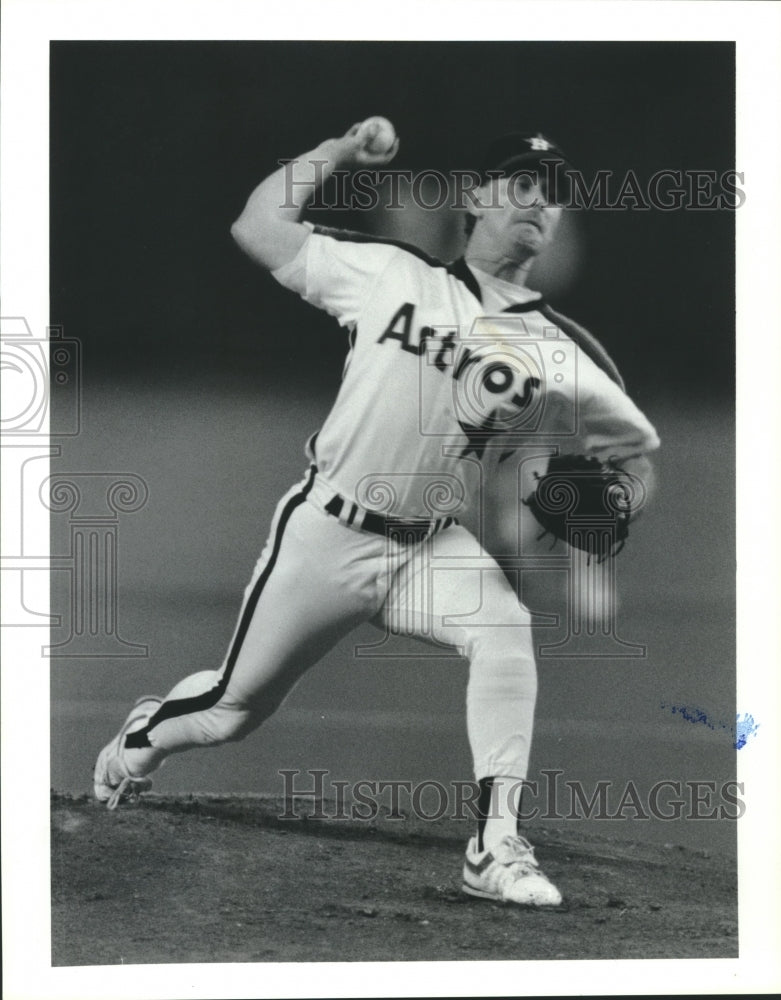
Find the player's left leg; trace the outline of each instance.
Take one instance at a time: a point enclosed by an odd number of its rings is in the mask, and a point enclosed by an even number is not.
[[[307,499],[312,476],[280,500],[268,540],[249,583],[228,652],[220,670],[203,670],[182,679],[164,699],[147,699],[132,712],[120,733],[101,752],[95,767],[95,797],[111,806],[122,798],[149,787],[148,777],[167,756],[198,747],[212,747],[243,738],[276,710],[304,672],[314,665],[339,639],[375,613],[381,600],[376,579],[384,564],[383,540],[378,536],[349,529]]]
[[[523,782],[527,775],[537,689],[537,678],[529,612],[520,602],[499,566],[464,527],[456,526],[443,531],[424,544],[404,551],[388,542],[388,568],[392,579],[378,625],[432,642],[452,646],[468,659],[467,730],[473,757],[475,777],[480,786],[478,831],[468,847],[464,874],[466,891],[478,895],[534,905],[557,905],[562,898],[540,871],[529,843],[517,835],[517,820]]]

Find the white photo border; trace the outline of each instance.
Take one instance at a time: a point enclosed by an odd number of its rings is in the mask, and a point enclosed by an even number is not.
[[[24,316],[35,336],[48,328],[49,46],[51,40],[165,39],[190,40],[282,39],[421,40],[725,40],[737,44],[737,169],[745,172],[746,203],[737,214],[738,420],[738,710],[761,715],[761,733],[738,754],[739,780],[746,782],[747,810],[739,825],[740,959],[682,961],[524,962],[520,982],[518,963],[317,963],[315,975],[302,977],[300,963],[52,968],[50,956],[48,661],[39,654],[46,637],[39,628],[2,629],[3,907],[5,994],[8,998],[121,998],[305,996],[448,996],[585,994],[770,992],[781,987],[778,952],[780,884],[776,859],[779,829],[779,634],[771,628],[778,615],[779,528],[771,511],[779,509],[778,439],[781,426],[776,398],[781,357],[777,328],[781,312],[780,108],[768,102],[781,92],[781,4],[774,2],[583,2],[504,0],[397,1],[392,9],[345,1],[275,5],[237,0],[4,0],[2,48],[2,240],[0,250],[3,316]],[[766,635],[740,625],[756,615],[769,624]],[[770,372],[771,386],[762,387],[758,372]]]

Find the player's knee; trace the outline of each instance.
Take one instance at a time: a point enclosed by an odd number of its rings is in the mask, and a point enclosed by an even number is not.
[[[531,644],[513,642],[505,635],[493,641],[486,640],[482,647],[470,661],[468,698],[504,698],[511,701],[518,698],[535,699],[537,691],[537,672]],[[504,630],[509,633],[515,630]]]
[[[240,689],[235,683],[231,682],[216,703],[210,708],[198,713],[198,721],[203,745],[213,746],[223,743],[240,741],[269,717],[278,708],[289,690],[289,685],[266,684],[261,691],[250,694]],[[213,676],[219,679],[222,675],[216,671]]]
[[[465,651],[468,660],[473,667],[488,667],[492,664],[519,664],[522,670],[523,664],[534,664],[534,655],[531,627],[519,618],[518,622],[513,622],[497,627],[484,626],[473,628],[467,636]]]

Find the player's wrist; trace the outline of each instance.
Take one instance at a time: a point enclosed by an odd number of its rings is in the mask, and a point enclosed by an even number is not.
[[[323,141],[306,157],[326,162],[325,170],[328,175],[335,169],[349,169],[356,165],[355,149],[357,145],[346,136],[338,138],[330,138]]]

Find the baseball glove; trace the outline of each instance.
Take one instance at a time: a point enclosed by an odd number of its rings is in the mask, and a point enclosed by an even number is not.
[[[536,489],[523,501],[543,528],[540,538],[548,534],[563,540],[597,558],[598,562],[618,554],[624,546],[629,532],[629,525],[638,491],[638,480],[614,465],[580,455],[551,456],[546,472],[542,475],[535,473]]]

